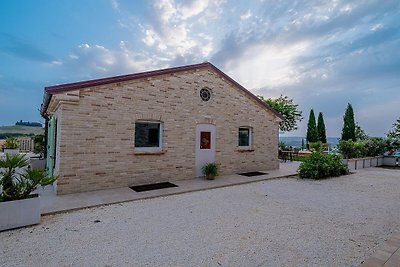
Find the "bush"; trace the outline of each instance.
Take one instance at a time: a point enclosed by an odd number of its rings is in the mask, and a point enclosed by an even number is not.
[[[323,154],[319,152],[313,152],[305,161],[301,163],[299,167],[298,172],[301,178],[322,179],[320,178],[333,177],[343,175],[348,173],[348,169],[346,165],[342,163],[342,159],[339,155],[329,154]]]
[[[383,155],[388,149],[387,143],[385,139],[380,137],[368,137],[370,138],[366,138],[363,142],[365,146],[366,152],[366,156],[372,157],[380,155]]]
[[[11,149],[15,149],[19,148],[19,142],[17,138],[16,138],[11,137],[6,139],[4,144],[4,148]]]
[[[345,140],[340,140],[338,146],[338,148],[341,154],[346,158],[357,158],[366,156],[366,151],[367,151],[364,143],[360,141],[355,142],[351,140],[343,141]]]
[[[0,194],[0,202],[16,200],[28,198],[30,194],[40,186],[44,187],[45,186],[53,183],[57,178],[48,176],[44,170],[34,169],[26,169],[29,163],[29,160],[25,158],[25,155],[10,155],[6,154],[5,158],[0,160],[0,186],[2,187],[2,191]],[[21,173],[20,170],[24,170]]]
[[[377,137],[367,137],[365,140],[354,142],[350,140],[346,141],[341,140],[338,145],[339,150],[344,157],[347,158],[371,157],[382,155],[396,145],[388,139]]]
[[[209,175],[213,176],[217,176],[219,172],[219,168],[217,164],[215,163],[208,163],[202,167],[202,171],[204,175],[208,176]]]
[[[344,141],[345,140],[340,140],[337,146],[339,150],[339,152],[344,156],[342,157],[349,158],[354,158],[356,154],[354,143],[352,140]]]
[[[387,151],[395,151],[400,149],[400,138],[394,138],[390,137],[386,139]]]

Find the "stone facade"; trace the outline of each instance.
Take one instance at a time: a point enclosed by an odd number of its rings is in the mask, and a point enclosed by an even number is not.
[[[56,160],[54,174],[59,176],[57,188],[59,194],[120,187],[166,181],[195,178],[195,130],[197,124],[208,123],[216,126],[216,161],[220,166],[220,175],[251,171],[275,169],[279,168],[277,153],[279,117],[224,77],[210,68],[200,68],[191,70],[89,87],[53,94],[45,113],[57,117]],[[134,147],[135,133],[135,125],[137,121],[156,121],[162,124],[162,150],[154,153],[139,151]],[[252,131],[252,149],[242,150],[238,148],[238,130],[240,126],[250,127]],[[199,97],[199,92],[204,86],[212,90],[212,99],[206,102]]]

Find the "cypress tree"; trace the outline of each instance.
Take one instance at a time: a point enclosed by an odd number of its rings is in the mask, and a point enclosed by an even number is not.
[[[315,117],[313,109],[311,109],[307,126],[307,134],[306,138],[308,143],[313,142],[317,142],[318,140],[318,134],[316,124]]]
[[[341,139],[345,141],[349,140],[356,141],[355,130],[355,125],[354,112],[351,104],[349,102],[344,115],[343,122],[342,135]]]
[[[320,141],[324,144],[328,143],[327,142],[326,134],[326,130],[324,121],[322,112],[319,112],[317,124],[318,140]]]

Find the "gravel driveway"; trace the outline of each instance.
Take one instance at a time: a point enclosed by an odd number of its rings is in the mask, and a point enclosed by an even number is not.
[[[210,190],[93,208],[51,216],[44,216],[40,225],[0,233],[0,266],[13,266],[356,266],[371,255],[392,233],[400,230],[400,171],[377,168],[370,168],[351,175],[318,181],[287,178]]]

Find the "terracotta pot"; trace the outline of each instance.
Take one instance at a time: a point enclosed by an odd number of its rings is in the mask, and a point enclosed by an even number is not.
[[[206,177],[207,180],[214,180],[215,178],[215,176],[210,174],[207,174]]]

